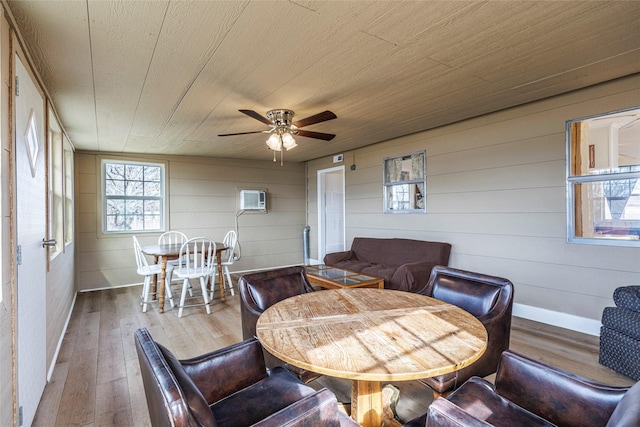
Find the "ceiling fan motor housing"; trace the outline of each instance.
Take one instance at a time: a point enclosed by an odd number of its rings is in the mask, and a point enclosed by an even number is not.
[[[276,126],[283,126],[290,127],[292,123],[292,120],[294,116],[294,112],[292,110],[284,109],[274,109],[276,110],[271,110],[267,112],[267,116],[272,123]]]

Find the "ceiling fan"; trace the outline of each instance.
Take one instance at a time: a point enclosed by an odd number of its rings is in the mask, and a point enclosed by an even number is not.
[[[330,141],[337,135],[325,133],[305,130],[300,128],[337,118],[333,112],[327,110],[322,112],[300,120],[292,121],[295,114],[292,110],[284,109],[277,109],[268,111],[265,117],[252,110],[239,110],[240,112],[249,116],[269,126],[269,130],[243,132],[226,134],[219,134],[220,137],[261,133],[271,134],[266,143],[269,148],[274,151],[274,161],[276,161],[275,152],[281,151],[281,165],[282,163],[282,153],[284,149],[288,150],[297,146],[293,135]]]

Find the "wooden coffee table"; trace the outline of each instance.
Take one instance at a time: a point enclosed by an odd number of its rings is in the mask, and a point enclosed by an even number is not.
[[[384,289],[384,279],[334,267],[323,265],[312,265],[310,266],[305,266],[306,273],[310,282],[316,285],[327,289],[350,288],[375,288]]]
[[[282,360],[300,368],[326,375],[352,380],[351,416],[364,427],[380,427],[384,419],[383,413],[382,382],[414,380],[443,374],[460,369],[476,361],[487,348],[487,332],[481,322],[469,313],[453,305],[425,296],[407,292],[381,289],[361,288],[357,289],[333,289],[307,293],[282,300],[265,310],[259,318],[256,327],[256,334],[265,349]]]

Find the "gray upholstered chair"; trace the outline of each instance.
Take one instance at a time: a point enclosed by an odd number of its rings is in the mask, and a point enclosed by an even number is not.
[[[508,279],[442,266],[435,266],[432,271],[427,285],[417,293],[441,300],[457,306],[477,317],[487,330],[488,338],[487,350],[477,361],[466,367],[451,373],[420,380],[433,389],[436,396],[449,392],[459,386],[472,376],[484,377],[496,372],[501,353],[509,347],[513,300],[513,285]]]
[[[639,382],[640,380],[640,285],[629,285],[616,288],[612,296],[616,307],[605,307],[602,316],[602,326],[600,332],[600,341],[599,362],[617,372],[627,376]]]
[[[259,316],[268,308],[278,302],[287,298],[314,290],[307,277],[304,268],[300,266],[295,266],[248,274],[241,277],[238,283],[240,294],[241,316],[243,339],[248,339],[254,337],[256,333],[256,324]],[[265,359],[268,367],[285,366],[306,383],[319,377],[320,375],[288,364],[265,351]]]

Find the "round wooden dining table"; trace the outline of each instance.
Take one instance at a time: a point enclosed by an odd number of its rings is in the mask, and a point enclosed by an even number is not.
[[[280,301],[264,311],[257,321],[256,334],[265,349],[282,360],[298,367],[325,375],[352,379],[351,415],[354,420],[365,427],[380,427],[383,422],[382,382],[412,380],[430,377],[455,371],[473,363],[485,352],[487,344],[487,332],[482,323],[469,313],[455,306],[436,299],[408,292],[369,288],[323,290],[299,295]]]
[[[154,263],[160,262],[161,270],[159,285],[157,290],[158,298],[159,312],[164,314],[165,284],[167,261],[179,258],[182,243],[176,244],[158,244],[145,246],[141,248],[143,253],[154,257]],[[215,242],[216,246],[216,259],[219,279],[221,284],[221,301],[225,301],[224,288],[224,279],[221,260],[222,252],[228,248],[221,242]]]

